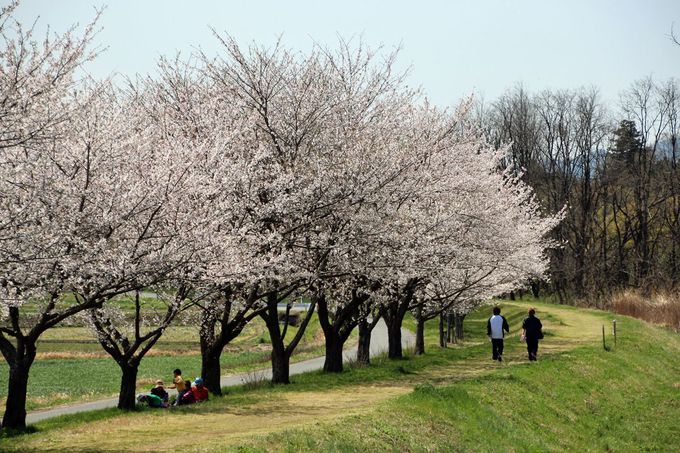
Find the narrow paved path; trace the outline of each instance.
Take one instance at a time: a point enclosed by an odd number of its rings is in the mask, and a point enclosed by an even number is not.
[[[32,424],[46,419],[63,415],[115,407],[118,402],[117,398],[111,398],[67,406],[29,413],[26,420],[27,424]],[[272,374],[271,367],[250,372],[221,377],[221,387],[241,385],[254,377],[258,379],[271,379]],[[386,353],[388,346],[388,338],[386,325],[382,319],[374,328],[371,338],[371,358]],[[290,375],[294,375],[322,369],[324,362],[324,356],[290,364]],[[402,343],[404,348],[414,347],[415,339],[414,333],[402,328]],[[344,350],[344,361],[353,361],[356,357],[356,346]]]

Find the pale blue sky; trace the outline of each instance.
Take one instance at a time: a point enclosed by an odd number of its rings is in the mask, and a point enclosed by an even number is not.
[[[651,74],[657,79],[680,78],[680,48],[670,41],[669,34],[672,22],[680,34],[680,0],[633,1],[629,0],[511,1],[494,0],[466,1],[293,1],[246,1],[107,0],[23,0],[16,15],[26,24],[39,15],[41,27],[49,24],[53,30],[64,31],[72,23],[86,24],[94,15],[95,7],[107,6],[100,24],[103,28],[95,43],[109,48],[89,68],[94,76],[104,76],[116,71],[129,75],[152,72],[158,56],[200,47],[211,55],[219,48],[208,27],[228,32],[243,44],[253,41],[270,44],[282,33],[287,46],[305,50],[314,40],[328,44],[335,42],[337,34],[347,37],[359,34],[371,45],[403,46],[400,61],[402,67],[413,66],[409,80],[412,85],[421,86],[431,99],[439,105],[450,105],[473,91],[490,101],[514,83],[521,82],[531,90],[597,85],[606,99],[616,101],[619,92],[635,79]]]

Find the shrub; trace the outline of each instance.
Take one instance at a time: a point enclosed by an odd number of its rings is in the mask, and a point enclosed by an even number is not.
[[[677,331],[680,331],[680,296],[669,292],[660,292],[654,293],[648,297],[644,297],[637,291],[627,290],[612,295],[607,302],[607,308],[614,312],[634,317],[655,323],[667,326]]]
[[[290,312],[288,316],[288,324],[294,327],[296,327],[300,324],[301,320],[301,318],[300,313],[294,313]],[[278,319],[281,324],[285,323],[286,318],[286,314],[284,313],[279,313],[278,315]]]

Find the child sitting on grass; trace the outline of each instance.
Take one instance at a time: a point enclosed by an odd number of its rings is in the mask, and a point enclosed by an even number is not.
[[[194,396],[195,402],[199,402],[208,400],[208,392],[207,388],[203,384],[203,380],[201,377],[197,377],[194,382],[194,385],[191,390]]]
[[[151,394],[161,398],[162,401],[167,404],[169,397],[168,392],[165,390],[163,381],[161,380],[157,380],[155,385],[150,391]]]
[[[181,405],[194,404],[195,400],[193,393],[191,390],[191,381],[187,380],[184,383],[185,390],[183,390],[181,394],[178,395],[177,401],[177,405]]]

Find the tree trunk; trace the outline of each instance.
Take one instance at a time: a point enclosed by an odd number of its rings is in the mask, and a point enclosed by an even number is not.
[[[445,339],[446,343],[456,343],[456,338],[454,334],[454,317],[455,317],[454,313],[446,313],[446,335]]]
[[[440,348],[445,348],[447,347],[447,343],[445,335],[444,322],[444,314],[440,312],[439,319],[439,344]]]
[[[289,371],[289,354],[287,353],[282,332],[279,323],[277,305],[278,301],[276,293],[267,296],[267,309],[261,316],[266,323],[272,346],[271,358],[272,366],[272,384],[290,384]]]
[[[463,323],[466,315],[462,315],[456,314],[455,319],[455,336],[457,340],[462,340],[464,339],[463,330]]]
[[[398,359],[403,358],[402,343],[402,339],[401,326],[403,318],[395,317],[388,324],[388,357],[391,359]]]
[[[671,286],[675,288],[676,278],[675,280],[677,268],[676,249],[676,240],[675,235],[671,234],[671,248],[669,258],[669,281],[671,282]]]
[[[343,371],[343,342],[339,335],[332,329],[331,329],[325,333],[325,360],[323,370],[326,372],[333,372],[338,373]]]
[[[383,317],[387,325],[388,333],[388,357],[391,359],[403,359],[401,327],[405,316],[413,300],[414,292],[419,282],[418,278],[413,278],[408,281],[404,287],[398,289],[398,297],[385,307]]]
[[[424,330],[425,321],[422,315],[422,308],[419,307],[418,312],[416,319],[417,324],[416,329],[415,355],[422,355],[425,353]]]
[[[219,351],[205,351],[208,353],[202,354],[201,375],[204,381],[204,384],[207,388],[209,392],[215,395],[222,395],[220,382],[221,374],[221,368],[220,364],[221,350]]]
[[[358,341],[357,354],[357,363],[364,365],[370,365],[370,354],[371,332],[370,326],[368,321],[366,318],[362,318],[358,324],[359,337]]]
[[[574,293],[576,298],[580,298],[584,297],[585,293],[585,270],[586,266],[585,257],[585,250],[577,249],[575,258],[576,264],[575,274],[574,279]]]
[[[289,369],[289,357],[282,345],[273,346],[271,355],[272,365],[272,384],[290,384]]]
[[[27,366],[25,361],[21,360],[11,366],[8,385],[8,391],[5,411],[2,422],[3,428],[22,429],[26,427],[25,421],[26,419],[26,401],[30,364]]]
[[[122,410],[131,410],[135,408],[136,400],[136,384],[138,369],[138,364],[131,364],[126,361],[120,361],[119,365],[122,371],[121,382],[118,405],[117,407]]]
[[[342,321],[343,317],[341,313],[342,308],[338,309],[332,318],[329,311],[325,295],[321,293],[317,295],[318,319],[324,335],[325,341],[325,360],[323,368],[324,372],[331,372],[338,373],[343,371],[343,357],[342,350],[344,341],[341,337]],[[343,308],[348,310],[348,307]]]
[[[17,338],[16,347],[13,347],[8,341],[3,338],[3,348],[2,353],[10,366],[6,407],[2,422],[2,428],[16,429],[20,430],[26,428],[26,402],[28,381],[30,368],[36,356],[36,345],[33,339],[22,336]]]

